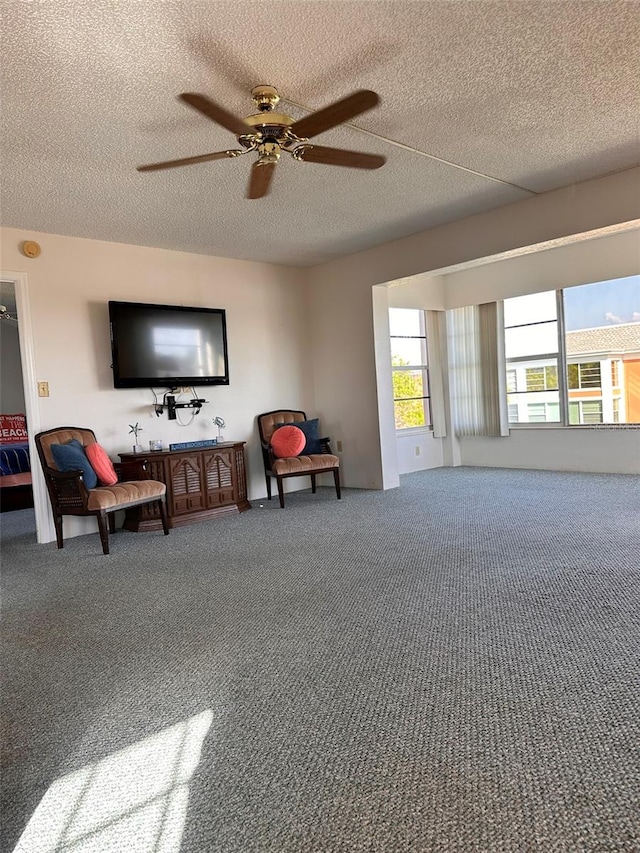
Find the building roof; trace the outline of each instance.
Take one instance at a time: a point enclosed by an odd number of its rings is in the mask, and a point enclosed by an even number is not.
[[[566,349],[567,355],[574,355],[584,353],[619,353],[640,352],[640,322],[634,322],[566,332]]]

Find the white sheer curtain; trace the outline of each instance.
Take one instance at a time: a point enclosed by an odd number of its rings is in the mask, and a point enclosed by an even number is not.
[[[458,436],[495,436],[508,435],[508,424],[505,389],[502,303],[488,303],[446,311],[446,317],[450,388],[454,434]]]
[[[446,423],[445,410],[443,353],[446,354],[446,334],[445,311],[425,310],[428,357],[431,411],[433,430],[433,436],[437,438],[446,437]]]

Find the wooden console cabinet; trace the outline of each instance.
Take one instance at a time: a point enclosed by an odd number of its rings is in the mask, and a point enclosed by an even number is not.
[[[214,446],[182,450],[152,451],[144,453],[119,453],[121,461],[145,459],[151,478],[165,483],[167,487],[167,510],[169,527],[175,527],[228,514],[241,512],[251,508],[247,495],[246,469],[244,449],[245,442],[225,442]],[[134,531],[161,529],[160,516],[153,505],[143,505],[129,508],[126,512],[124,528]]]

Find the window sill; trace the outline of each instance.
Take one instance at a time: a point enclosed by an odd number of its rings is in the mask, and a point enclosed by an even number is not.
[[[522,430],[540,429],[545,430],[573,430],[612,431],[640,430],[640,424],[617,424],[613,423],[597,424],[579,424],[565,425],[557,423],[520,423],[518,424],[509,424],[509,430],[513,430],[517,431]]]
[[[425,434],[430,434],[434,431],[432,426],[424,426],[422,427],[415,427],[400,429],[396,429],[396,437],[411,436]]]

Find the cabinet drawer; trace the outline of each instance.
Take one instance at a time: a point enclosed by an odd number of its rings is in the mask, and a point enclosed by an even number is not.
[[[185,495],[181,497],[174,497],[172,501],[172,514],[190,513],[194,511],[200,510],[205,508],[205,506],[202,494],[196,494],[192,495]]]
[[[227,490],[219,489],[221,490],[210,491],[207,495],[207,503],[209,507],[223,506],[232,504],[236,502],[233,489],[225,489]]]

